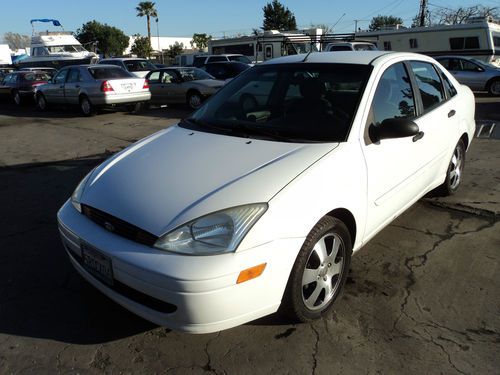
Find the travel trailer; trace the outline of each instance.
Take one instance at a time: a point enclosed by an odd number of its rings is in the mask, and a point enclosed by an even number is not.
[[[33,27],[33,32],[31,40],[30,56],[21,60],[16,64],[20,67],[44,67],[59,68],[68,65],[97,63],[98,57],[95,53],[87,51],[75,37],[72,32],[60,31],[51,31],[35,32],[33,24],[36,22],[49,22],[56,26],[63,28],[58,20],[50,19],[34,19],[30,21]]]
[[[213,39],[208,42],[208,54],[241,54],[246,56],[256,63],[277,57],[302,53],[306,53],[312,50],[317,51],[320,44],[316,42],[320,39],[322,33],[322,29],[309,29],[301,32],[297,31],[293,32],[281,32],[274,30],[266,31],[258,35],[244,36],[233,38]]]
[[[500,24],[489,18],[471,18],[465,24],[447,25],[440,25],[425,27],[404,28],[396,26],[376,31],[363,31],[355,33],[355,38],[375,43],[380,50],[389,50],[405,52],[416,52],[432,56],[447,55],[453,54],[473,57],[484,62],[500,66]]]

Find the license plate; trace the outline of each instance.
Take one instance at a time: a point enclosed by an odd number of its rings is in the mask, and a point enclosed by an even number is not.
[[[129,92],[133,89],[135,85],[131,83],[127,83],[129,84],[123,84],[121,85],[123,89],[129,91]]]
[[[99,279],[108,284],[111,285],[113,284],[113,278],[112,263],[111,258],[103,254],[90,245],[86,243],[81,243],[82,256],[82,260],[83,266],[86,270]]]

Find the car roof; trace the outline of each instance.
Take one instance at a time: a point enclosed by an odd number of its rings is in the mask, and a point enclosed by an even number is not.
[[[395,52],[387,51],[337,51],[335,52],[315,52],[307,54],[301,54],[275,58],[262,63],[263,65],[274,64],[301,63],[326,63],[349,64],[373,65],[375,61],[380,62],[394,58],[401,57],[410,59],[411,58],[421,60],[428,60],[428,57],[414,53]]]

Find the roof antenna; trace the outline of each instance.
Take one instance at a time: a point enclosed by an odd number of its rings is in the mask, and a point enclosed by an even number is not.
[[[309,55],[313,52],[312,49],[311,47],[311,49],[306,55],[302,61],[302,62],[306,62],[308,57],[309,57]]]

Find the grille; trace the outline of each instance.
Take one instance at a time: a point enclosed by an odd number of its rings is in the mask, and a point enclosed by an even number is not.
[[[158,237],[127,222],[95,208],[82,204],[82,213],[91,220],[97,224],[118,235],[139,243],[149,246],[153,246],[158,239]]]

